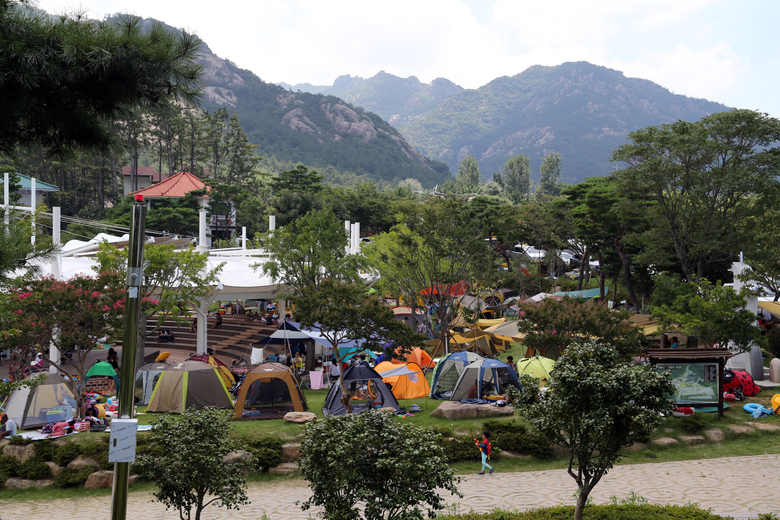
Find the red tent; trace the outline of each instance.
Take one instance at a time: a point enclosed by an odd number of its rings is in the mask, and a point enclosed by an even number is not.
[[[439,294],[442,292],[446,292],[449,296],[454,297],[462,296],[468,292],[466,283],[464,280],[454,284],[440,284],[421,291],[423,295]]]

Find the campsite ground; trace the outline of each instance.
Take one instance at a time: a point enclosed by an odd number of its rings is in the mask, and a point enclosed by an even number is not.
[[[760,394],[743,402],[733,403],[721,419],[715,414],[700,414],[704,421],[702,433],[691,433],[684,430],[680,419],[668,417],[652,436],[649,443],[624,452],[620,465],[685,461],[734,457],[780,454],[780,416],[754,419],[742,410],[742,405],[750,401],[768,406],[773,394],[780,393],[780,389],[764,389]],[[430,414],[442,401],[423,398],[399,402],[401,406],[409,409],[413,403],[418,405],[424,410],[411,417],[397,418],[424,427],[450,427],[456,434],[473,435],[482,430],[483,421],[478,419],[448,420],[433,418]],[[241,438],[259,437],[273,435],[278,436],[285,442],[296,442],[302,440],[303,426],[278,420],[235,421],[234,436]],[[498,473],[559,470],[567,467],[568,459],[560,456],[547,460],[524,457],[514,457],[498,454],[496,467]],[[25,491],[0,490],[0,500],[45,500],[70,497],[102,496],[100,491],[92,492],[68,489],[38,489]],[[318,390],[303,390],[311,411],[322,417],[322,408],[328,389]],[[290,478],[260,475],[249,478],[256,484],[270,484]],[[475,462],[460,462],[453,465],[456,472],[462,474],[474,473]],[[151,423],[155,415],[143,414],[138,417],[141,424]],[[184,352],[172,350],[171,360],[184,359],[188,354]],[[134,487],[133,492],[148,493],[152,486],[148,484]],[[97,359],[104,359],[106,351],[97,350],[92,354]],[[79,440],[102,434],[80,434],[73,439]],[[498,419],[523,421],[522,417],[516,416]],[[502,360],[510,353],[501,355]]]

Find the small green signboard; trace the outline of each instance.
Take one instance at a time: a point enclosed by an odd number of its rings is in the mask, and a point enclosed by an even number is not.
[[[676,404],[707,404],[718,403],[719,399],[718,370],[718,363],[677,363],[657,364],[656,367],[659,371],[663,370],[668,371],[676,390],[672,398]]]

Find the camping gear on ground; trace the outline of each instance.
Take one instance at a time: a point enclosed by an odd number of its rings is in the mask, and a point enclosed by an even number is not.
[[[200,410],[208,406],[219,408],[233,408],[233,404],[227,389],[216,368],[206,363],[186,360],[175,365],[169,365],[159,376],[148,405],[147,412],[170,413],[181,413],[187,409]]]
[[[216,358],[212,355],[204,354],[193,356],[189,358],[192,361],[198,361],[206,363],[217,368],[227,388],[231,388],[235,383],[235,378],[225,363]]]
[[[70,388],[67,380],[59,374],[47,373],[32,376],[35,377],[42,375],[44,379],[41,383],[33,388],[21,387],[11,393],[6,404],[5,412],[11,420],[15,422],[19,430],[36,429],[50,423],[64,421],[73,415],[77,402]]]
[[[437,365],[432,378],[430,397],[436,399],[448,400],[460,376],[461,371],[472,362],[483,359],[480,355],[472,352],[453,352],[441,359]]]
[[[775,413],[780,413],[780,394],[774,394],[771,400],[771,405]]]
[[[427,397],[430,392],[430,388],[426,378],[422,369],[417,363],[411,362],[403,364],[397,364],[387,361],[378,364],[375,369],[382,377],[384,382],[390,384],[394,395],[398,399],[411,399]]]
[[[673,411],[673,416],[677,418],[689,417],[695,413],[695,409],[691,407],[676,407]]]
[[[283,418],[286,413],[290,411],[304,412],[308,409],[306,401],[296,380],[290,368],[278,363],[265,363],[254,367],[247,373],[240,388],[234,408],[233,419],[270,419]]]
[[[342,376],[348,389],[354,384],[353,399],[366,401],[362,403],[352,403],[353,412],[358,413],[376,406],[391,407],[396,411],[400,410],[399,404],[389,387],[382,381],[382,376],[369,366],[359,365],[349,367],[344,371]],[[346,410],[341,401],[342,393],[340,384],[336,383],[332,385],[327,397],[323,406],[323,412],[325,416],[332,415],[345,415]]]
[[[741,370],[730,370],[728,369],[724,371],[724,391],[731,391],[740,387],[745,396],[752,397],[760,393],[761,387],[755,384],[752,377],[747,371]]]
[[[517,374],[527,374],[543,381],[549,381],[550,376],[555,364],[555,361],[549,358],[541,356],[535,356],[533,357],[520,359],[517,363]]]
[[[144,365],[137,370],[134,391],[135,404],[148,405],[159,377],[162,372],[171,366],[166,363],[162,363],[153,362]],[[107,404],[109,412],[112,404],[111,398],[109,398]]]
[[[94,364],[86,374],[84,383],[86,385],[90,377],[101,376],[110,377],[114,380],[116,391],[119,392],[120,386],[120,380],[115,370],[111,364],[106,361],[101,361]]]
[[[508,386],[513,386],[519,389],[520,385],[516,374],[506,363],[493,359],[481,359],[470,364],[463,369],[450,397],[450,401],[459,401],[464,399],[481,398],[486,394],[503,394]]]
[[[748,403],[743,406],[743,409],[753,417],[758,418],[774,415],[774,411],[763,406],[757,403]]]

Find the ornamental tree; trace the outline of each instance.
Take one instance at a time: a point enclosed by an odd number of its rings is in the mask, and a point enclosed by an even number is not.
[[[208,407],[202,410],[187,409],[181,416],[164,415],[153,418],[154,427],[150,433],[149,442],[153,447],[154,454],[139,455],[134,467],[140,474],[156,483],[155,497],[168,508],[177,509],[182,520],[200,520],[203,509],[212,503],[230,510],[249,503],[246,491],[246,482],[242,470],[248,463],[226,464],[223,457],[238,448],[236,441],[230,439],[232,412]]]
[[[322,507],[321,517],[331,520],[387,520],[420,519],[434,516],[435,512],[443,509],[445,504],[438,490],[443,490],[462,498],[456,487],[457,481],[436,435],[428,428],[421,428],[399,421],[393,416],[381,412],[371,411],[357,415],[333,416],[307,423],[301,449],[300,470],[312,489],[312,496],[301,505],[304,511],[317,506]]]
[[[680,283],[671,275],[662,275],[656,278],[656,288],[653,295],[654,303],[650,308],[652,315],[660,319],[662,332],[678,332],[699,338],[707,348],[718,346],[731,349],[736,352],[745,352],[750,350],[753,343],[766,344],[760,327],[755,325],[756,317],[754,313],[746,309],[747,298],[751,293],[750,289],[744,288],[738,293],[731,287],[724,287],[719,280],[715,285],[702,277],[696,283],[688,282]]]
[[[68,372],[48,358],[49,345],[53,345],[60,353],[62,358],[70,354],[80,380],[84,381],[88,368],[86,358],[92,347],[104,340],[109,340],[122,333],[125,297],[124,280],[118,273],[103,272],[95,277],[78,276],[64,282],[49,277],[38,280],[24,281],[12,290],[16,295],[7,303],[10,309],[9,328],[20,331],[3,342],[13,350],[33,357],[38,350],[43,353],[44,359],[65,376],[69,377],[69,384],[78,401],[77,414],[83,417],[86,392],[84,385],[77,385]],[[155,305],[156,301],[144,297],[142,308]],[[23,363],[30,363],[28,358]]]
[[[523,319],[518,322],[518,330],[526,335],[524,344],[549,357],[556,357],[562,354],[579,339],[586,338],[598,339],[613,346],[623,358],[628,358],[637,351],[642,335],[640,328],[630,321],[628,312],[612,310],[604,304],[593,301],[585,302],[577,299],[565,298],[559,301],[553,298],[546,298],[538,304],[526,303],[521,305]]]
[[[660,413],[669,409],[668,396],[672,395],[674,388],[667,374],[658,373],[649,365],[636,365],[621,361],[619,351],[608,342],[577,340],[569,346],[557,362],[548,384],[548,391],[538,394],[527,392],[518,394],[519,404],[518,409],[550,443],[565,446],[569,451],[568,473],[575,479],[579,490],[575,511],[575,520],[582,520],[584,507],[592,490],[619,459],[619,450],[649,435],[662,420]]]

